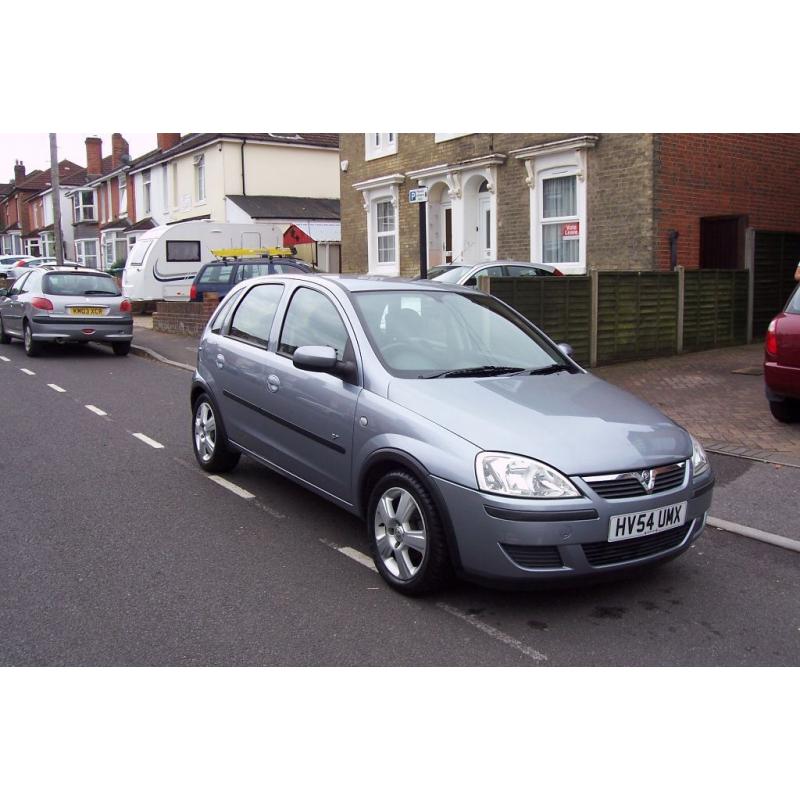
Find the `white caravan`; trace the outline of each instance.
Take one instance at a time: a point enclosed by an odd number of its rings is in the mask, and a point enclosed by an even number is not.
[[[139,237],[127,258],[122,280],[123,293],[133,301],[167,300],[176,301],[188,301],[192,281],[202,265],[214,259],[211,249],[262,248],[282,246],[283,225],[267,223],[233,224],[201,220],[160,226],[146,231]]]

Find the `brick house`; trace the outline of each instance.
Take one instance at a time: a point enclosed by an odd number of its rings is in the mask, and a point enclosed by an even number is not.
[[[340,135],[342,240],[343,271],[413,275],[425,257],[429,266],[451,261],[473,261],[498,258],[553,263],[566,274],[583,274],[590,268],[625,270],[669,269],[679,265],[689,268],[755,268],[756,302],[774,306],[785,293],[800,252],[800,134],[532,134],[353,133]],[[427,187],[427,203],[409,203],[409,190]]]

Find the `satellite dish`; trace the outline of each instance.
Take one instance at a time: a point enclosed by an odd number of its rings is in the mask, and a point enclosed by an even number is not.
[[[120,160],[123,164],[127,164],[126,165],[131,163],[132,159],[129,153],[124,153],[120,155]]]

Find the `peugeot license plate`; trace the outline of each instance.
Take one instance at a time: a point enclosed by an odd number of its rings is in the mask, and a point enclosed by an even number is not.
[[[609,523],[608,541],[616,541],[645,536],[661,532],[684,524],[686,518],[687,502],[683,502],[649,510],[627,514],[612,516]]]

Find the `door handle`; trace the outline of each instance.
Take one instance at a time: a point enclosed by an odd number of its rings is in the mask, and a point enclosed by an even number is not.
[[[221,354],[217,354],[216,359],[217,366],[220,368],[223,368],[225,363],[225,359],[224,355],[220,353]]]
[[[280,381],[277,375],[272,374],[267,377],[267,384],[269,391],[273,392],[277,392],[280,386]]]

